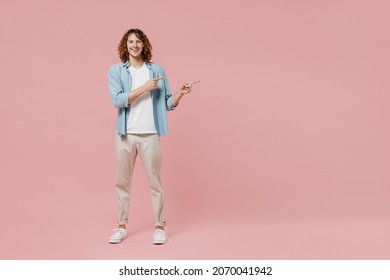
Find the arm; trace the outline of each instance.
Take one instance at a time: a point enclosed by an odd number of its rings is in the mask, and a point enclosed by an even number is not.
[[[172,106],[175,107],[179,104],[180,100],[186,93],[185,93],[181,90],[179,90],[173,95],[172,100]]]
[[[172,98],[172,106],[176,107],[179,103],[181,98],[185,95],[191,92],[191,90],[193,82],[191,83],[185,83],[183,84]]]
[[[149,80],[143,85],[132,91],[131,91],[128,99],[128,103],[131,103],[142,95],[147,92],[149,92],[157,88],[158,86],[158,81],[165,78],[161,77],[158,77]]]
[[[110,94],[112,102],[115,108],[119,108],[128,107],[130,103],[131,103],[145,93],[153,90],[157,88],[157,84],[158,80],[163,79],[162,77],[155,78],[148,81],[142,86],[130,92],[123,92],[123,88],[119,78],[119,76],[116,72],[114,67],[111,67],[108,74],[109,86]]]
[[[176,92],[173,96],[172,96],[170,88],[169,83],[164,70],[162,70],[162,75],[164,78],[165,97],[166,101],[166,106],[167,110],[174,110],[177,105],[178,105],[181,98],[186,94],[190,92],[191,92],[191,88],[192,84],[190,83],[186,83],[181,86]]]
[[[128,99],[128,104],[132,103],[135,100],[148,91],[146,89],[144,84],[143,86],[141,86],[134,90],[130,92]]]
[[[109,69],[108,76],[108,82],[111,100],[115,108],[119,108],[128,107],[128,104],[129,92],[123,92],[122,84],[121,84],[118,73],[117,72],[116,66],[114,65]]]

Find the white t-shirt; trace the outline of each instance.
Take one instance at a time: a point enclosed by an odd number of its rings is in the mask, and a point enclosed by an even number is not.
[[[151,92],[146,92],[135,100],[130,104],[130,112],[127,124],[127,133],[142,134],[157,133],[154,121],[153,110],[153,105]],[[129,67],[130,72],[132,81],[132,86],[131,91],[132,91],[141,86],[150,79],[149,70],[144,63],[141,68],[137,69],[132,66]]]

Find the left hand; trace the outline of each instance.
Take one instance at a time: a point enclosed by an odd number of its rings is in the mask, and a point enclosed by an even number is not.
[[[179,92],[183,94],[187,94],[191,92],[192,86],[192,84],[190,83],[186,83],[182,84],[182,85],[179,90]]]
[[[191,92],[192,86],[194,84],[199,82],[201,81],[196,81],[194,82],[184,83],[180,88],[180,93],[185,94],[187,94]]]

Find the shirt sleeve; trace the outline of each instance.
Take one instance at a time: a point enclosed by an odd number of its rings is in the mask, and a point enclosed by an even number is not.
[[[174,110],[176,107],[177,106],[172,106],[172,96],[169,84],[168,78],[164,70],[165,69],[162,69],[162,73],[164,78],[163,80],[165,92],[165,101],[167,110],[170,111]]]
[[[130,92],[125,92],[123,91],[123,87],[118,74],[118,70],[115,64],[109,69],[108,74],[108,82],[111,100],[115,108],[121,108],[125,107],[127,108],[129,106],[128,101],[129,96]]]

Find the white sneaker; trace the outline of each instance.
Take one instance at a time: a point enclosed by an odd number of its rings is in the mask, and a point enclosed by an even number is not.
[[[156,229],[154,235],[154,239],[153,243],[156,245],[160,245],[165,244],[168,236],[166,235],[164,230],[160,229]]]
[[[118,229],[114,229],[114,232],[110,237],[108,242],[112,244],[116,244],[121,242],[122,241],[126,238],[127,234],[126,230],[122,228],[116,228]]]

